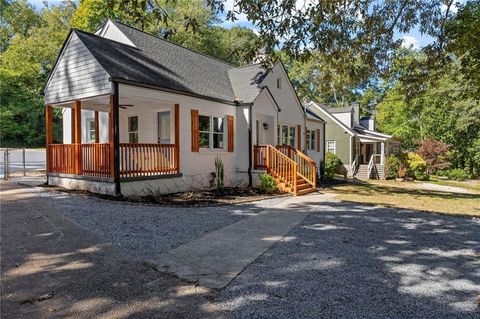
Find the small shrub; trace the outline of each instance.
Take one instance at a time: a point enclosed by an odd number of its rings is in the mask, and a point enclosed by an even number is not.
[[[453,180],[460,181],[468,179],[470,176],[465,170],[461,169],[453,169],[445,171],[444,171],[446,176],[450,179]]]
[[[330,152],[326,153],[324,169],[325,173],[325,177],[328,179],[333,179],[334,176],[338,166],[340,166],[342,163],[338,156],[337,155]]]
[[[429,176],[427,170],[427,164],[419,154],[411,152],[410,151],[407,155],[406,159],[407,165],[407,176],[413,177],[414,178],[418,180],[428,180]]]
[[[402,162],[400,158],[398,156],[391,154],[386,158],[385,165],[385,178],[388,179],[393,179],[399,176],[399,170],[401,166]]]
[[[274,177],[266,173],[262,173],[261,175],[260,173],[260,181],[259,190],[263,193],[270,193],[276,190],[277,190],[277,184]]]
[[[215,159],[215,182],[217,189],[222,190],[224,187],[224,166],[221,157],[217,156]]]

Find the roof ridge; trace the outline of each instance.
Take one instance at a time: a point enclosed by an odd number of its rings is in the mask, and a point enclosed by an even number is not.
[[[227,66],[231,67],[238,68],[238,67],[230,63],[211,56],[201,52],[199,52],[190,48],[188,48],[176,43],[160,37],[141,30],[137,28],[128,25],[119,21],[115,20],[111,20],[114,24],[117,23],[123,26],[152,37],[168,43],[174,45],[178,47],[192,52],[203,56],[226,65]]]
[[[96,35],[96,34],[81,30],[74,28],[72,28],[73,31],[85,34],[91,36],[117,44],[123,45],[136,50],[141,51],[143,51],[135,46],[130,45],[123,42],[116,41],[102,36]]]

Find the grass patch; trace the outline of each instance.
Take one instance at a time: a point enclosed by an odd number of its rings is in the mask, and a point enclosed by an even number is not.
[[[337,194],[336,198],[340,200],[367,204],[426,211],[431,212],[462,216],[471,216],[480,217],[480,194],[463,194],[440,191],[427,190],[418,188],[418,183],[412,182],[380,181],[370,181],[366,182],[360,182],[341,184],[326,186],[323,191]]]

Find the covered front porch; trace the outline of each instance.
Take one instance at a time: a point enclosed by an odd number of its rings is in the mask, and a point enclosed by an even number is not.
[[[180,176],[180,140],[179,136],[180,124],[180,104],[170,99],[161,100],[129,94],[129,90],[124,90],[119,94],[117,82],[115,84],[114,93],[50,105],[46,105],[47,151],[47,176],[52,180],[63,178],[103,183],[106,189],[105,193],[120,194],[120,182],[148,179]],[[54,108],[61,108],[63,115],[63,144],[53,143],[53,132],[52,117]]]

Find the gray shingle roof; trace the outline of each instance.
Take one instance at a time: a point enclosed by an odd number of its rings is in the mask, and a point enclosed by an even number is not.
[[[260,92],[257,79],[260,75],[265,73],[258,64],[239,68],[229,64],[146,33],[114,21],[117,27],[134,43],[135,47],[77,30],[73,30],[89,50],[111,77],[173,90],[228,101],[242,100],[244,102],[252,102]]]
[[[260,92],[261,88],[259,86],[260,82],[262,81],[266,74],[259,64],[254,64],[243,67],[237,68],[233,68],[228,70],[229,77],[235,94],[235,99],[247,103],[253,102]]]

